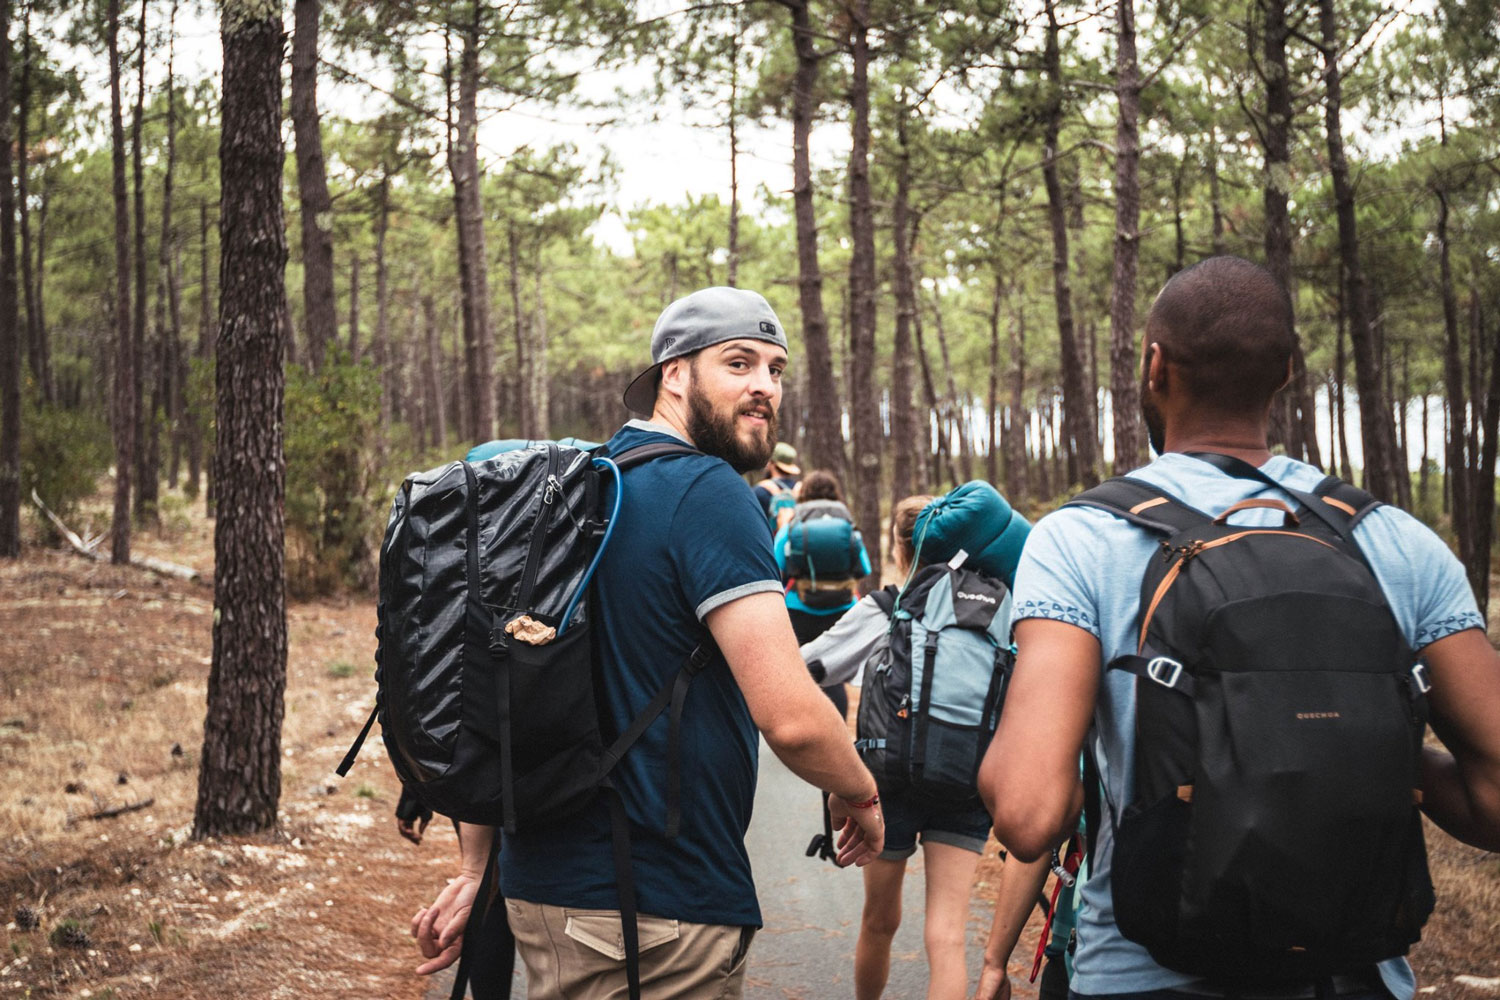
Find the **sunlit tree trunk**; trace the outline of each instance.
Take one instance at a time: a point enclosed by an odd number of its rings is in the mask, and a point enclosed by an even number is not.
[[[300,207],[303,268],[303,321],[309,367],[316,372],[322,365],[327,347],[337,339],[333,249],[333,211],[327,183],[316,96],[318,60],[318,40],[321,0],[294,0],[295,26],[292,40],[290,110],[293,125],[297,179]]]
[[[120,11],[119,0],[109,0],[107,7],[107,40],[110,68],[111,106],[112,180],[115,213],[114,226],[116,268],[114,321],[116,341],[113,404],[116,471],[111,550],[112,563],[123,564],[129,563],[131,544],[131,490],[135,461],[135,365],[131,324],[130,289],[129,206],[126,184],[126,157],[121,95],[121,70],[118,40]]]
[[[1113,279],[1111,292],[1110,379],[1113,425],[1114,473],[1120,474],[1146,464],[1146,447],[1139,409],[1135,321],[1135,301],[1139,247],[1139,119],[1140,85],[1134,21],[1134,0],[1117,0],[1116,92],[1118,105],[1115,165],[1116,218]]]
[[[11,0],[0,0],[0,558],[14,558],[20,555],[20,467],[22,332],[19,324],[16,276],[17,271],[14,192],[12,186],[11,144],[12,128],[10,27],[12,8]]]

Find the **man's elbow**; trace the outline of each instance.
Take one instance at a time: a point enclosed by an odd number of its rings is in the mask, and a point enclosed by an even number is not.
[[[769,747],[780,757],[797,754],[814,749],[827,737],[827,729],[816,724],[808,713],[790,713],[762,727],[761,731]]]
[[[1012,856],[1023,862],[1031,862],[1048,854],[1061,840],[1061,824],[1056,824],[1040,819],[1040,813],[1036,811],[1019,809],[1001,799],[992,810],[995,837]]]

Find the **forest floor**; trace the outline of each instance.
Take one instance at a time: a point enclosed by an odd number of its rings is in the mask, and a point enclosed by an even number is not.
[[[391,814],[399,790],[378,738],[368,742],[349,778],[332,774],[371,706],[375,613],[369,599],[291,603],[288,610],[290,647],[283,737],[281,830],[270,836],[203,842],[190,840],[211,642],[212,596],[210,584],[169,580],[31,544],[18,562],[0,564],[0,923],[0,997],[187,998],[235,994],[247,1000],[362,996],[419,1000],[427,983],[411,973],[418,959],[407,930],[410,914],[432,896],[452,870],[457,847],[450,827],[438,821],[419,848],[397,836]],[[1439,907],[1412,959],[1425,994],[1457,998],[1500,996],[1500,857],[1462,847],[1436,830],[1428,830]],[[195,567],[211,580],[212,524],[177,504],[162,530],[137,534],[136,551]],[[75,529],[108,522],[101,507],[80,513]],[[993,844],[981,866],[978,891],[996,875]],[[1011,968],[1019,984],[1031,960],[1024,942]],[[1036,919],[1025,940],[1035,945]]]

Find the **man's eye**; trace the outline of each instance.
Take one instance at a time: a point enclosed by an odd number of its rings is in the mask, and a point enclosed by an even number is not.
[[[745,370],[749,367],[746,361],[740,360],[735,360],[728,363],[732,370],[740,371]]]
[[[770,371],[773,378],[779,379],[783,376],[784,369],[779,366],[771,366]]]

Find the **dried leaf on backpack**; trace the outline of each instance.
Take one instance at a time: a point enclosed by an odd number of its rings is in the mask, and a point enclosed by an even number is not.
[[[505,631],[520,641],[536,646],[548,644],[556,637],[557,632],[555,628],[532,618],[528,615],[522,615],[506,624]]]

